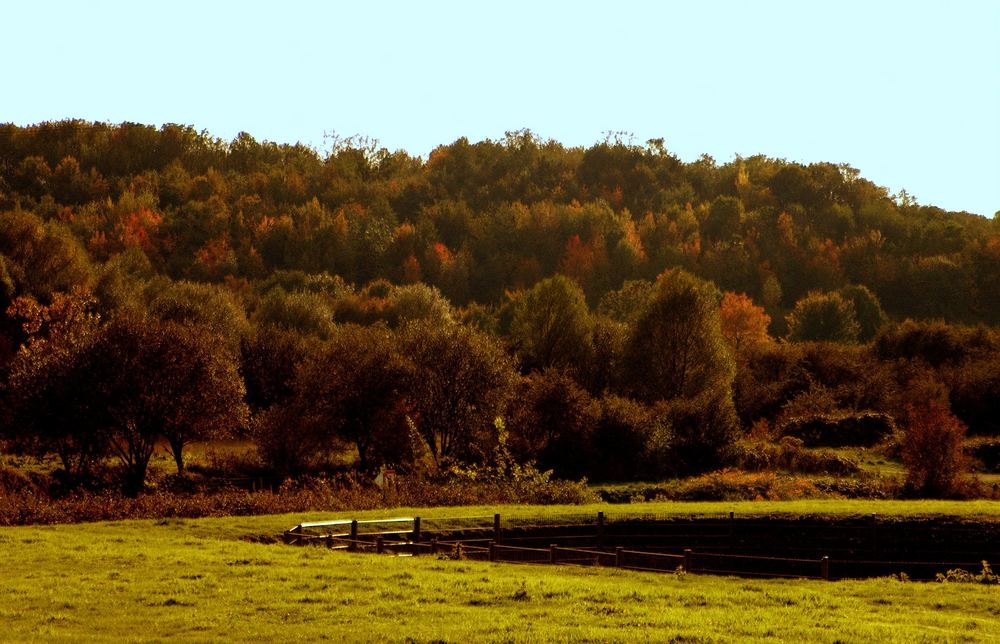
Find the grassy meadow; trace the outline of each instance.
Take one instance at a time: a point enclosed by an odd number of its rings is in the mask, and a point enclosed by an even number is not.
[[[302,521],[334,518],[338,515],[274,515],[190,520],[170,519],[1,529],[0,639],[14,641],[126,641],[175,640],[498,641],[579,640],[604,641],[717,641],[773,640],[835,642],[995,641],[1000,630],[1000,590],[995,586],[900,582],[888,579],[838,582],[759,580],[588,569],[364,555],[250,542],[248,537],[277,533]],[[671,514],[736,512],[740,514],[869,514],[912,516],[945,515],[1000,520],[1000,502],[839,502],[646,504],[629,506],[628,511]],[[616,510],[608,506],[407,509],[340,515],[360,518],[413,515],[440,519],[491,514],[551,516]]]

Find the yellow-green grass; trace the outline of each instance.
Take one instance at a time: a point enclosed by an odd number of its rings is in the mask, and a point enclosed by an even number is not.
[[[901,460],[888,457],[876,449],[850,447],[846,448],[836,448],[832,450],[840,455],[855,461],[864,471],[883,476],[890,476],[902,479],[906,477],[906,469]],[[982,483],[987,485],[1000,484],[1000,473],[975,471],[971,474]]]
[[[141,641],[173,638],[184,641],[230,640],[447,641],[524,641],[557,640],[628,641],[739,641],[752,640],[889,642],[894,641],[996,641],[1000,631],[1000,589],[994,586],[907,583],[889,580],[839,582],[758,580],[637,573],[605,569],[535,566],[350,554],[317,548],[250,543],[241,537],[278,532],[302,521],[352,516],[344,513],[122,522],[0,529],[0,640]],[[860,502],[642,504],[620,508],[659,514],[718,513],[730,510],[743,514],[877,514],[905,516],[945,515],[1000,519],[1000,502]],[[359,518],[417,514],[438,518],[492,514],[494,510],[510,515],[537,514],[540,518],[618,509],[610,506],[446,508],[354,513]]]

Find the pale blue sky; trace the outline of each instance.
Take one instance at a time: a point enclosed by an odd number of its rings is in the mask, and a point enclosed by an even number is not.
[[[73,117],[114,122],[186,123],[228,139],[244,129],[259,139],[323,145],[323,132],[374,136],[386,146],[425,155],[435,146],[466,135],[474,141],[524,127],[569,145],[591,145],[610,130],[633,132],[637,142],[663,136],[669,149],[686,161],[708,152],[721,162],[756,152],[791,160],[845,162],[894,193],[903,187],[924,203],[991,216],[1000,208],[1000,0],[969,1],[685,2],[273,2],[50,2],[25,0],[2,5],[0,120],[22,124]]]

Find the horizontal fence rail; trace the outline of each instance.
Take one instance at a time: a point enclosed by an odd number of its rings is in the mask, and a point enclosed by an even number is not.
[[[955,569],[976,573],[986,559],[1000,560],[1000,522],[975,525],[925,525],[918,522],[884,523],[874,515],[827,521],[814,518],[736,519],[734,513],[679,516],[599,512],[595,515],[566,513],[543,516],[475,516],[422,519],[418,517],[304,522],[284,532],[281,539],[287,544],[324,546],[332,550],[410,556],[430,555],[508,563],[615,567],[630,570],[778,578],[843,579],[904,574],[914,580],[931,579]],[[940,561],[948,553],[985,553],[977,562]]]

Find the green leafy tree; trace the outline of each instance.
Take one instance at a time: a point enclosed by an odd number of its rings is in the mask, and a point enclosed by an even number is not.
[[[591,360],[582,374],[582,381],[593,395],[599,395],[604,392],[615,388],[621,380],[624,347],[628,337],[629,328],[627,324],[602,316],[595,316],[594,321]]]
[[[301,291],[289,293],[280,287],[270,290],[261,300],[253,317],[253,322],[260,326],[270,326],[290,332],[325,339],[330,337],[334,331],[333,311],[327,298],[319,294],[305,291]]]
[[[401,446],[408,445],[408,435],[405,426],[407,388],[412,376],[412,364],[399,353],[395,337],[384,324],[367,327],[352,325],[340,325],[332,337],[304,361],[296,379],[294,409],[306,431],[317,438],[316,443],[330,449],[341,439],[357,448],[359,470],[366,472],[382,463],[401,458]]]
[[[164,437],[169,443],[179,470],[183,470],[182,449],[188,442],[224,435],[245,421],[244,387],[230,354],[219,346],[218,340],[204,331],[185,325],[161,322],[136,316],[121,316],[110,320],[84,358],[84,368],[93,375],[92,397],[105,413],[108,424],[111,452],[122,465],[125,490],[134,493],[142,490],[149,461],[158,441]]]
[[[117,309],[129,309],[137,310],[145,307],[144,290],[148,283],[155,275],[154,269],[147,255],[140,248],[131,248],[114,256],[99,267],[94,289],[94,295],[102,312],[107,313]]]
[[[728,241],[738,237],[743,213],[742,203],[737,198],[726,196],[720,196],[715,199],[710,206],[706,217],[702,225],[703,234],[709,241]]]
[[[263,325],[255,328],[240,344],[240,369],[246,384],[246,400],[252,412],[259,412],[288,401],[294,395],[294,384],[297,370],[306,357],[317,350],[318,339],[293,330],[271,325]]]
[[[182,450],[187,443],[223,434],[245,420],[244,387],[237,370],[226,350],[220,350],[218,341],[203,330],[126,313],[98,328],[78,315],[68,329],[32,346],[17,366],[15,404],[40,449],[58,452],[68,470],[83,473],[102,456],[113,456],[121,464],[124,491],[134,494],[143,488],[149,461],[159,440],[169,441],[180,471],[183,467]]]
[[[655,291],[635,320],[624,348],[623,367],[626,389],[641,399],[652,402],[677,398],[693,398],[707,391],[718,389],[729,390],[734,376],[734,361],[720,330],[719,311],[720,295],[715,287],[683,271],[675,270],[664,274],[657,282]]]
[[[493,455],[496,440],[495,419],[502,415],[513,391],[516,375],[512,361],[497,340],[478,331],[460,325],[438,326],[425,320],[408,324],[402,331],[402,352],[416,363],[412,381],[409,388],[415,425],[428,446],[437,466],[450,459],[486,461]]]
[[[593,325],[583,292],[575,282],[561,275],[557,275],[540,282],[520,297],[515,304],[509,333],[528,367],[542,369],[550,367],[573,368],[585,363],[591,352],[591,337]]]
[[[835,292],[827,293],[813,292],[796,302],[795,308],[787,317],[788,329],[788,339],[794,341],[856,342],[858,338],[860,329],[856,316],[853,303]]]
[[[720,329],[719,310],[720,293],[714,287],[683,271],[675,270],[660,276],[654,294],[634,323],[624,351],[624,379],[627,390],[640,399],[656,404],[656,414],[667,429],[658,432],[655,444],[650,446],[650,458],[656,471],[696,472],[719,466],[726,450],[735,438],[738,427],[732,396],[732,385],[735,373],[734,360]]]
[[[842,288],[839,292],[842,297],[853,305],[859,329],[858,338],[861,342],[869,342],[875,337],[880,329],[888,322],[888,318],[883,309],[877,297],[866,287],[862,285],[853,285]]]
[[[87,287],[92,283],[93,271],[85,250],[66,228],[54,222],[43,222],[33,214],[18,210],[0,214],[0,255],[4,255],[8,277],[13,283],[18,295],[30,295],[47,301],[55,291],[68,292],[75,287]]]
[[[249,326],[243,306],[231,292],[220,286],[186,281],[173,282],[161,278],[151,282],[147,288],[148,312],[162,321],[193,325],[208,330],[233,353],[237,352],[241,340],[249,331]]]
[[[167,323],[160,332],[164,341],[169,344],[165,355],[148,364],[149,372],[140,377],[147,378],[168,398],[164,401],[158,401],[161,424],[157,432],[167,442],[179,474],[185,471],[184,450],[190,443],[214,441],[232,436],[235,430],[246,428],[248,420],[248,408],[245,400],[245,386],[236,360],[232,353],[209,329],[196,325]]]
[[[408,322],[418,320],[427,320],[439,325],[445,325],[453,323],[454,315],[451,305],[436,287],[431,286],[421,283],[393,287],[388,295],[385,308],[384,316],[392,327],[399,327]]]
[[[628,280],[619,289],[605,293],[601,298],[597,308],[597,312],[620,322],[631,322],[643,309],[655,289],[654,283],[646,280]]]

